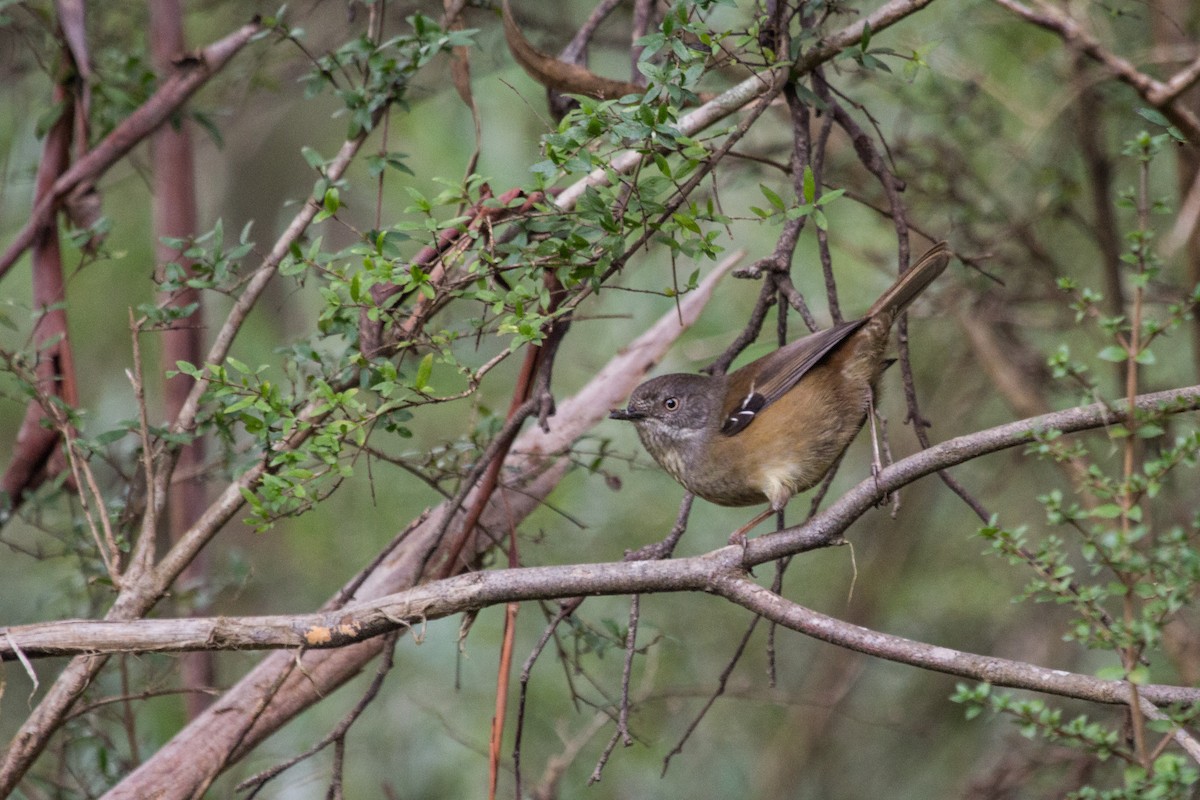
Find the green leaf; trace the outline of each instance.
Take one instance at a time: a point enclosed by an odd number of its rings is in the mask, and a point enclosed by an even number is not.
[[[803,174],[803,203],[810,204],[814,202],[815,192],[815,177],[812,169],[810,165],[806,165]]]
[[[1136,431],[1136,436],[1142,439],[1159,437],[1165,434],[1165,429],[1160,425],[1153,423],[1147,423],[1138,427]]]
[[[251,507],[256,509],[261,508],[261,503],[254,493],[248,488],[244,486],[238,485],[238,489],[243,498]]]
[[[195,379],[201,379],[203,376],[203,369],[197,367],[186,361],[180,360],[176,362],[176,367],[178,371]]]
[[[336,187],[330,187],[326,192],[323,199],[323,208],[331,214],[335,214],[340,208],[340,195]]]
[[[763,184],[759,184],[762,193],[770,203],[773,206],[781,212],[785,209],[785,204],[779,195]]]
[[[1163,127],[1169,127],[1171,123],[1161,112],[1156,109],[1145,107],[1137,109],[1136,113],[1140,116],[1153,124]]]
[[[425,355],[419,364],[414,381],[415,388],[419,391],[423,391],[427,388],[433,365],[433,353],[431,352]]]
[[[1124,361],[1128,358],[1128,353],[1124,348],[1117,345],[1111,345],[1101,350],[1097,355],[1100,359],[1115,363],[1119,363]]]
[[[111,444],[123,438],[129,432],[125,429],[115,429],[100,434],[94,440],[97,445],[104,446]]]
[[[228,414],[233,414],[251,406],[256,402],[257,398],[252,395],[247,395],[229,406],[224,410]]]
[[[678,213],[674,213],[671,218],[683,228],[697,234],[702,234],[702,230],[696,221],[690,216],[685,215]]]
[[[325,162],[323,157],[313,148],[305,146],[301,148],[301,154],[308,165],[315,170],[319,170],[323,167]]]
[[[836,189],[825,193],[818,199],[816,201],[816,205],[821,206],[825,205],[841,197],[845,193],[845,189]]]
[[[661,153],[655,152],[653,155],[654,162],[659,170],[665,177],[670,178],[672,177],[672,172],[668,161]]]

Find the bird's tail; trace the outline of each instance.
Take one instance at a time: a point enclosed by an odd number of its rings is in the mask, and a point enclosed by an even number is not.
[[[921,293],[925,290],[930,283],[941,274],[949,262],[952,253],[945,241],[936,244],[918,259],[873,305],[866,316],[871,317],[884,312],[897,315]]]

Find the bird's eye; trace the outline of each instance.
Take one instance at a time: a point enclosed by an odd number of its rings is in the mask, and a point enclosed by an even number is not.
[[[678,399],[674,397],[668,397],[663,400],[663,407],[669,411],[674,411],[679,407],[680,403]]]

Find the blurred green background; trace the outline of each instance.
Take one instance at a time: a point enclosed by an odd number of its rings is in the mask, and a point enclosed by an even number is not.
[[[986,718],[965,722],[962,708],[947,701],[955,679],[853,654],[782,630],[775,636],[778,682],[767,679],[766,625],[760,625],[721,698],[660,778],[662,763],[714,690],[751,617],[707,595],[643,597],[639,641],[649,647],[633,678],[635,746],[618,747],[597,785],[585,785],[613,726],[593,724],[598,708],[571,704],[565,667],[548,651],[533,669],[522,754],[526,787],[538,783],[549,760],[570,751],[558,797],[781,797],[805,799],[1053,796],[1069,760],[1007,794],[993,793],[1012,758],[1055,760],[1055,750],[1020,738],[1015,727]],[[919,70],[897,58],[892,72],[866,72],[845,61],[827,70],[831,83],[863,105],[888,140],[914,224],[976,257],[992,256],[1003,287],[956,263],[909,316],[916,384],[935,442],[1015,418],[968,348],[959,320],[979,313],[975,297],[998,292],[1027,339],[1047,354],[1063,340],[1086,352],[1098,349],[1096,334],[1079,329],[1032,265],[1021,264],[1028,238],[1053,245],[1056,269],[1098,285],[1096,254],[1081,217],[1086,192],[1074,134],[1076,92],[1064,78],[1071,58],[1054,37],[1020,24],[993,3],[939,2],[878,37],[875,44],[924,58]],[[803,554],[786,574],[785,595],[811,608],[879,630],[964,650],[1090,673],[1113,660],[1062,641],[1064,609],[1013,601],[1028,576],[983,552],[976,516],[932,476],[905,490],[895,519],[883,508],[868,513],[847,533],[852,545]],[[442,620],[402,642],[385,690],[348,737],[346,796],[411,798],[481,796],[503,612],[485,609],[459,647],[459,619]],[[220,132],[220,142],[194,128],[202,231],[221,219],[228,238],[253,221],[252,238],[263,253],[314,183],[299,148],[332,154],[347,129],[328,96],[305,100],[298,79],[309,66],[294,46],[263,41],[243,53],[193,102]],[[233,523],[209,547],[213,585],[203,590],[214,615],[297,613],[317,608],[437,495],[400,469],[366,462],[312,513],[282,520],[264,534]],[[103,177],[104,213],[113,220],[107,258],[68,275],[70,325],[89,431],[102,431],[133,414],[127,308],[152,299],[154,260],[144,147]],[[651,463],[628,426],[605,421],[577,446],[585,463],[605,439],[621,457],[604,462],[619,490],[598,473],[575,469],[522,528],[522,556],[529,565],[611,560],[670,531],[683,490]],[[0,533],[0,625],[102,614],[106,594],[84,585],[79,562],[88,538],[59,505],[6,523]],[[495,10],[473,8],[472,84],[484,131],[477,170],[498,191],[530,183],[541,136],[553,129],[542,89],[511,62]],[[7,242],[26,220],[39,151],[35,128],[48,106],[49,84],[34,58],[42,5],[3,8],[11,23],[0,29],[0,236]],[[399,217],[409,203],[406,186],[434,192],[440,179],[458,182],[473,148],[473,125],[442,58],[419,75],[407,111],[390,117],[390,147],[405,153],[413,175],[387,177],[382,215]],[[668,297],[607,291],[584,306],[556,361],[555,392],[561,398],[586,382],[620,346],[674,306]],[[826,209],[843,311],[862,312],[892,278],[895,247],[891,222],[847,197]],[[1030,499],[1066,482],[1053,466],[1012,451],[978,459],[953,474],[1008,525],[1041,525],[1042,510]],[[787,195],[791,179],[758,161],[735,160],[719,173],[720,203],[732,220],[720,243],[758,258],[770,253],[780,229],[747,211],[764,202],[759,183]],[[279,346],[309,332],[322,304],[315,284],[276,280],[232,350],[248,364],[271,363]],[[33,781],[47,797],[70,773],[95,791],[129,759],[113,712],[96,728],[74,723]],[[487,379],[474,399],[419,410],[410,440],[380,435],[374,444],[392,454],[421,453],[460,439],[486,408],[504,409],[517,363],[511,359]],[[716,298],[658,371],[698,370],[724,349],[753,305],[758,283],[726,279]],[[359,697],[370,674],[356,679],[278,733],[220,780],[211,796],[233,796],[233,783],[305,748],[325,733]],[[93,55],[116,72],[145,51],[143,10],[127,4],[90,8]],[[291,7],[287,19],[306,30],[308,51],[319,54],[361,28],[361,6],[308,2]],[[528,35],[547,50],[558,50],[591,10],[588,2],[517,5]],[[36,661],[40,691],[15,664],[4,665],[0,738],[7,742],[61,664]],[[206,2],[188,7],[188,41],[205,44],[272,5]],[[750,512],[697,502],[679,555],[718,547]],[[0,332],[6,351],[26,346],[32,322],[27,261],[5,276],[0,301],[13,328]],[[618,694],[623,652],[609,641],[572,680],[588,702],[605,705]],[[185,722],[177,696],[138,702],[138,737],[144,758]],[[261,797],[324,797],[330,764],[327,752],[284,773]],[[627,74],[627,8],[602,27],[591,66],[605,75]],[[1111,148],[1143,126],[1134,97],[1105,83],[1104,141]],[[895,458],[915,452],[896,368],[887,375],[883,409]],[[824,324],[829,322],[811,225],[797,253],[795,280]],[[669,255],[653,247],[634,258],[619,283],[653,291],[670,286]],[[374,224],[375,186],[360,164],[350,175],[342,217],[361,230]],[[790,145],[784,111],[773,110],[740,149],[786,161]],[[844,137],[832,137],[828,183],[866,192],[872,187]],[[1191,383],[1186,343],[1180,335],[1147,376],[1147,389]],[[628,598],[589,599],[578,616],[596,632],[626,626]],[[175,658],[145,655],[128,661],[143,690],[173,686]],[[853,444],[829,497],[869,476],[870,445],[864,435]],[[12,442],[26,401],[9,380],[0,396],[0,442]],[[1108,20],[1111,39],[1148,42],[1146,7]],[[522,609],[515,653],[519,666],[543,630],[543,614],[531,603]],[[219,684],[230,685],[258,658],[254,653],[219,654]],[[1173,163],[1163,157],[1152,174],[1157,195],[1173,194]],[[462,343],[460,359],[483,364],[496,345]],[[348,243],[352,231],[331,220],[320,227],[329,244]],[[109,669],[94,695],[122,694],[120,671]],[[713,17],[744,25],[750,4],[736,4]],[[144,337],[147,372],[158,371],[153,337]],[[807,495],[792,502],[787,519],[797,522],[807,510]],[[388,4],[392,26],[418,5]],[[1049,388],[1059,407],[1076,401],[1073,391]],[[210,326],[228,307],[206,298]],[[1132,166],[1118,161],[1118,185],[1132,181]],[[148,380],[153,410],[161,407],[157,380]],[[711,264],[679,261],[681,276]],[[766,336],[740,363],[773,346]],[[134,443],[113,454],[128,465]]]

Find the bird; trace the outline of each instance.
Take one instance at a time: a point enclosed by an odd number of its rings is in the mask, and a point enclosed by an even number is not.
[[[728,374],[709,375],[677,373],[652,378],[634,389],[625,408],[611,410],[609,418],[632,422],[644,447],[659,465],[687,490],[717,505],[739,507],[768,503],[767,509],[732,534],[729,543],[746,545],[745,534],[773,513],[781,511],[793,496],[819,483],[863,426],[871,409],[878,379],[890,362],[884,358],[893,323],[906,307],[938,277],[950,261],[952,251],[941,241],[926,252],[862,316],[800,338]]]

